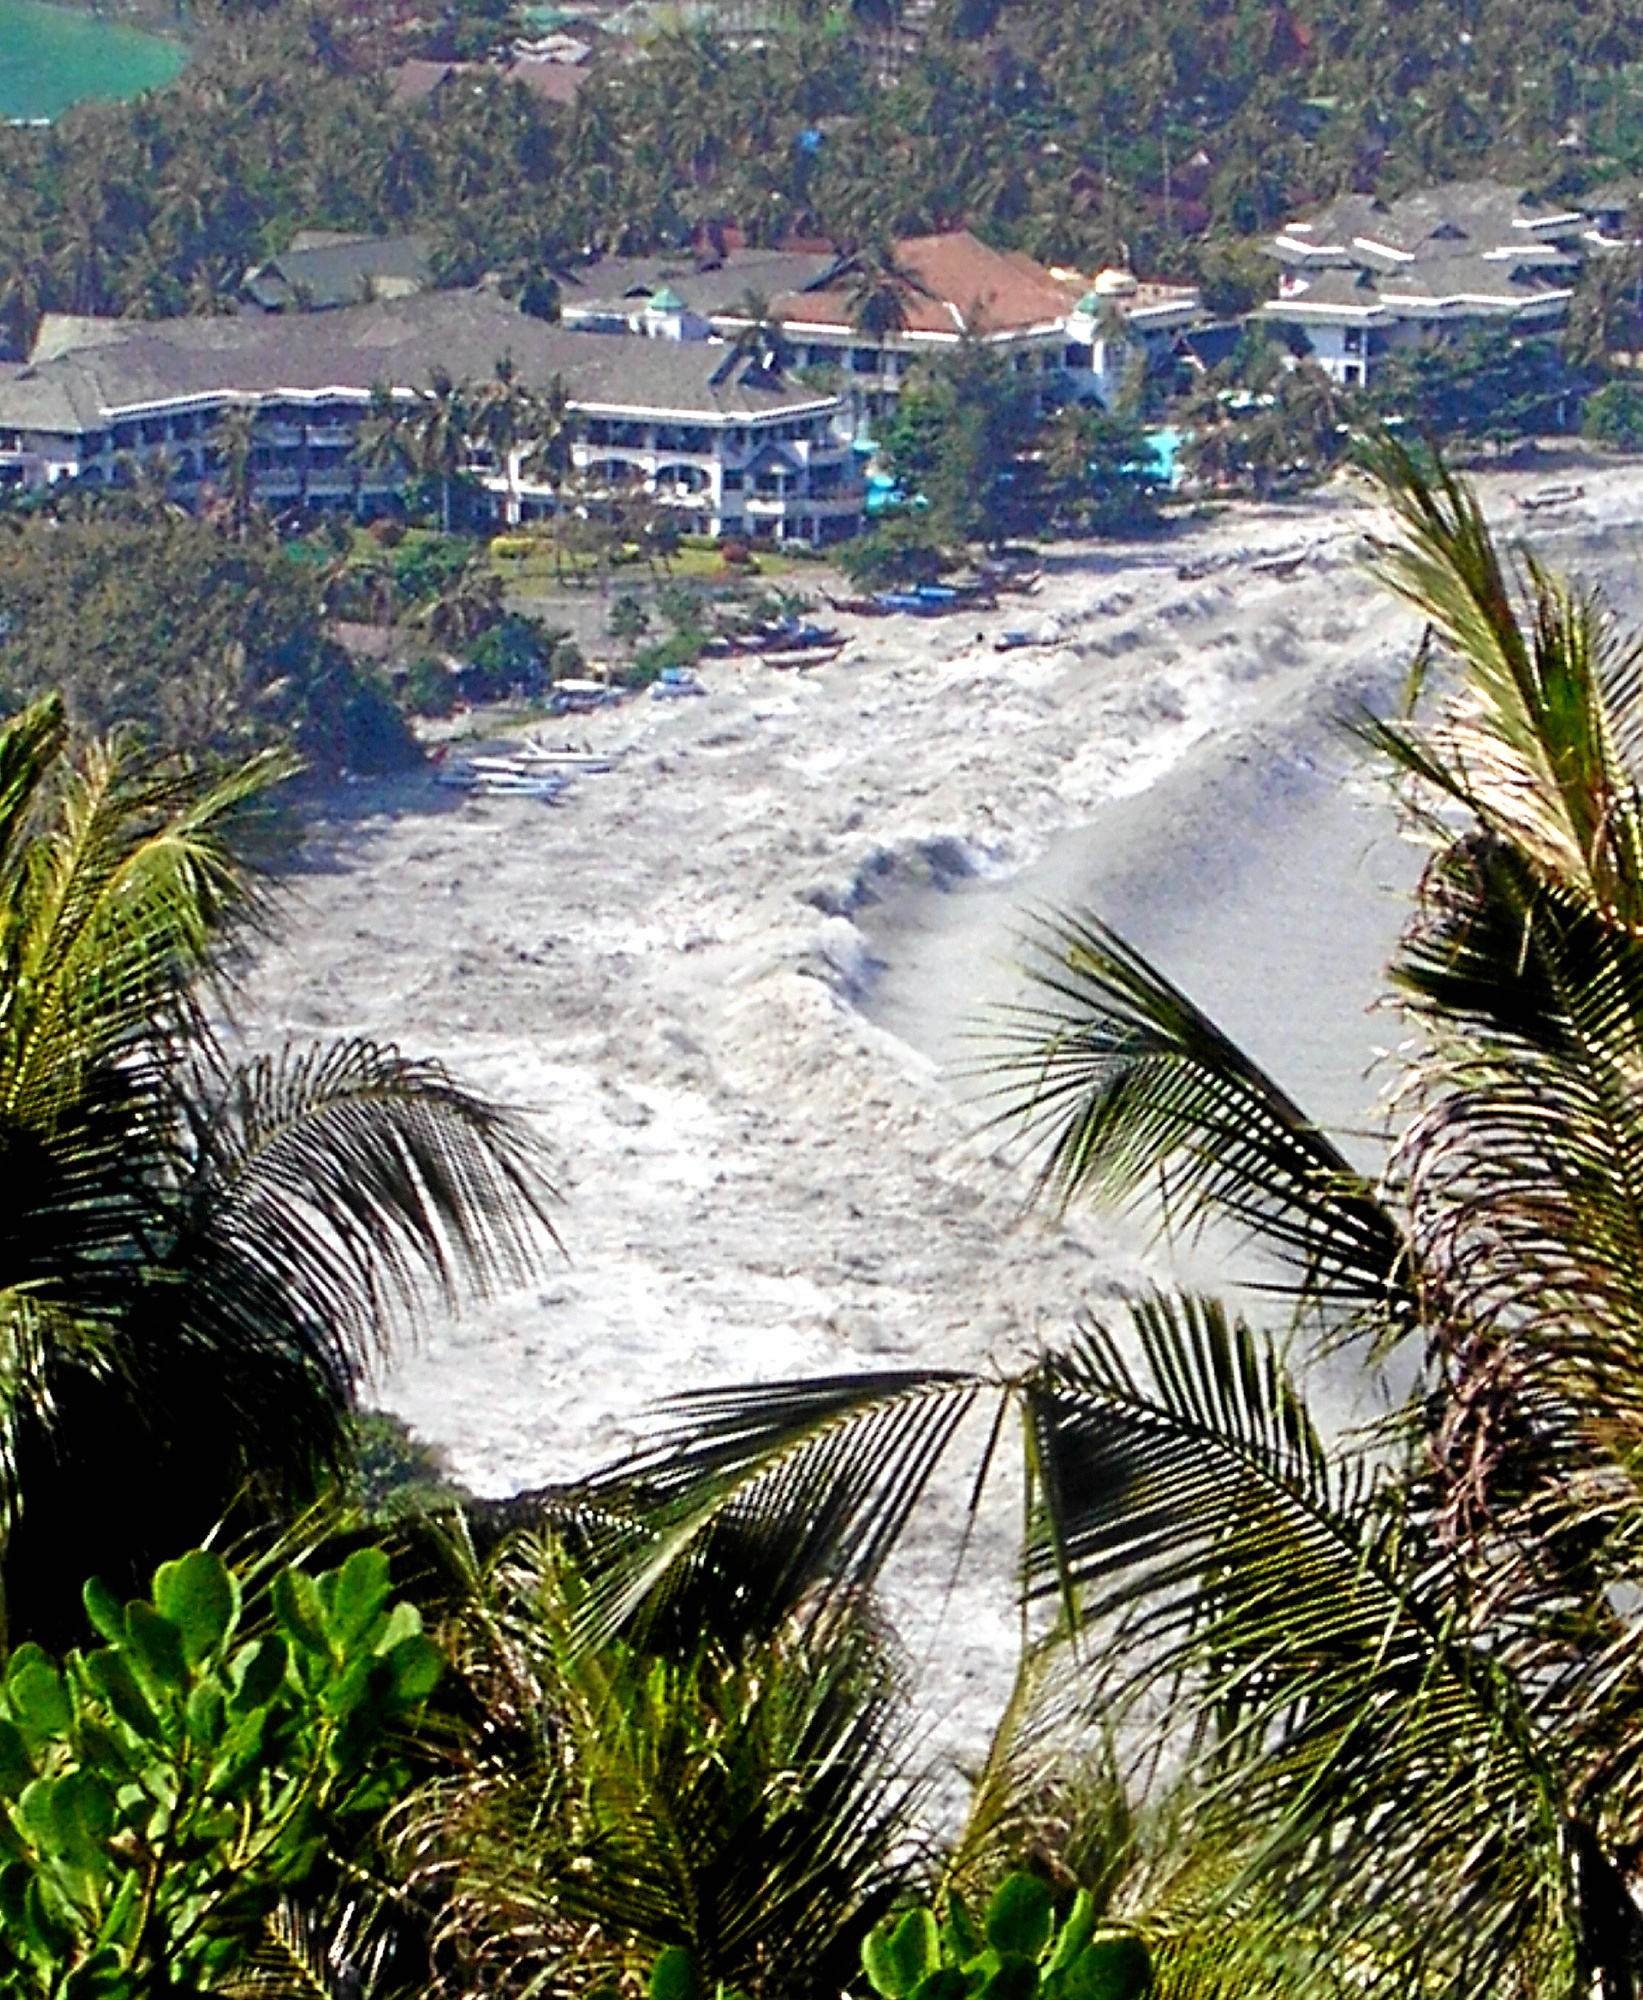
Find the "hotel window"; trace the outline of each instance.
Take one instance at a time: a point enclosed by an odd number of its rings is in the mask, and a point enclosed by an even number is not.
[[[1350,327],[1343,330],[1343,349],[1347,354],[1361,354],[1363,350],[1363,333],[1361,328]]]

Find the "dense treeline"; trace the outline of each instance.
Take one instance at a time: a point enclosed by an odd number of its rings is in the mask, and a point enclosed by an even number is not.
[[[262,748],[287,747],[320,771],[389,769],[415,760],[419,753],[387,689],[363,673],[326,631],[319,579],[299,567],[261,523],[237,540],[173,507],[105,504],[75,512],[19,514],[0,526],[0,708],[9,713],[53,692],[62,694],[78,732],[134,731],[151,750],[223,763]]]
[[[600,247],[636,249],[683,240],[698,225],[729,218],[763,240],[798,231],[851,240],[967,222],[1045,257],[1090,264],[1126,256],[1145,268],[1200,269],[1235,303],[1240,270],[1221,245],[1333,190],[1489,170],[1561,187],[1643,161],[1643,7],[1532,0],[1512,11],[1449,3],[1273,6],[1270,0],[1073,0],[1049,9],[1001,0],[946,0],[914,36],[875,11],[802,20],[744,47],[699,30],[658,35],[641,61],[608,69],[567,109],[540,103],[514,83],[465,84],[418,109],[392,105],[380,76],[381,38],[351,47],[320,15],[295,9],[203,24],[199,58],[175,87],[131,105],[82,107],[50,129],[0,132],[0,319],[15,347],[43,309],[150,314],[206,309],[230,300],[245,269],[303,225],[435,231],[450,276],[535,271]]]

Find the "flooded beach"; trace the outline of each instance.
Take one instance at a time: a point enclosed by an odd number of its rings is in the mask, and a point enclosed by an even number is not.
[[[1055,552],[1035,597],[963,619],[846,621],[851,643],[835,663],[801,674],[738,658],[706,663],[707,700],[636,701],[565,724],[613,760],[555,803],[454,797],[426,779],[351,788],[316,835],[281,944],[257,967],[244,1018],[250,1042],[357,1031],[442,1057],[474,1084],[530,1113],[551,1150],[566,1256],[541,1285],[430,1329],[374,1389],[474,1490],[495,1495],[576,1476],[628,1449],[658,1398],[697,1385],[869,1368],[1012,1365],[1163,1273],[1137,1226],[1083,1213],[1061,1224],[1027,1211],[1025,1170],[957,1073],[985,1007],[1012,994],[1011,939],[1027,907],[1087,905],[1117,924],[1374,1165],[1376,1057],[1402,1030],[1372,1006],[1420,856],[1399,838],[1390,796],[1341,721],[1394,699],[1420,632],[1361,566],[1371,503],[1341,486],[1301,508],[1240,508],[1160,542]],[[949,1596],[957,1476],[902,1561],[892,1603],[953,1742],[978,1741],[1009,1679],[1017,1638],[1008,1559],[1018,1519],[1003,1501],[984,1520],[970,1585]],[[1582,504],[1535,534],[1548,559],[1628,594],[1643,480],[1624,466],[1587,477]],[[1506,532],[1517,532],[1512,476],[1482,482]],[[1371,1389],[1344,1377],[1326,1388],[1345,1421]],[[1034,645],[994,650],[1004,628],[1032,627]]]

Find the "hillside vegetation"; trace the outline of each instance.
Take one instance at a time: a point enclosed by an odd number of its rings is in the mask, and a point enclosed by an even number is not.
[[[195,16],[199,56],[178,85],[128,106],[83,106],[49,130],[0,131],[0,323],[17,349],[43,310],[160,314],[225,305],[248,266],[304,226],[432,230],[452,279],[495,269],[516,282],[602,246],[634,250],[682,241],[698,226],[733,219],[755,240],[801,232],[850,241],[964,224],[1049,259],[1199,273],[1227,306],[1249,295],[1253,269],[1226,247],[1298,206],[1349,186],[1394,189],[1428,178],[1492,171],[1565,190],[1643,163],[1643,6],[1531,0],[1511,11],[1428,0],[1277,6],[1269,0],[1061,0],[945,0],[903,27],[887,3],[844,14],[805,8],[755,37],[694,29],[657,33],[640,61],[607,66],[568,108],[542,103],[502,77],[444,92],[419,109],[391,104],[384,65],[410,48],[483,47],[506,23],[447,14],[439,28],[410,35],[371,13],[286,5],[241,17],[202,3]]]

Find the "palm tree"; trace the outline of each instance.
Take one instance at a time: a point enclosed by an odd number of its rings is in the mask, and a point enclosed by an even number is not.
[[[415,390],[415,404],[402,418],[409,444],[412,465],[421,476],[439,481],[442,532],[450,534],[453,523],[453,496],[455,484],[468,468],[482,416],[474,393],[467,384],[454,381],[444,370],[436,370],[427,389]]]
[[[236,540],[245,539],[255,501],[255,468],[257,409],[252,403],[227,407],[213,424],[208,440],[212,463],[220,469],[228,506],[230,530]]]
[[[752,288],[744,292],[736,312],[738,326],[732,346],[733,357],[749,359],[760,369],[779,376],[790,365],[791,351],[782,317],[774,311],[767,296]]]
[[[438,589],[433,597],[415,613],[417,623],[425,627],[432,636],[448,646],[459,647],[476,638],[496,624],[503,615],[505,592],[503,580],[482,556],[467,562],[456,576]]]
[[[569,400],[561,377],[555,377],[544,392],[531,389],[521,381],[510,356],[496,362],[493,380],[479,392],[476,433],[494,454],[505,479],[505,520],[515,526],[521,518],[520,479],[527,472],[556,484],[567,463],[566,420]]]
[[[387,383],[379,382],[372,386],[365,415],[361,421],[351,455],[355,470],[355,512],[359,512],[365,475],[374,470],[397,476],[411,470],[412,455],[403,416],[392,389]]]
[[[912,1819],[924,1788],[906,1772],[908,1729],[903,1690],[882,1633],[862,1607],[817,1608],[752,1589],[723,1544],[695,1593],[592,1649],[578,1641],[587,1523],[553,1504],[539,1532],[514,1532],[482,1566],[458,1530],[448,1544],[465,1593],[450,1646],[482,1728],[455,1758],[456,1770],[409,1801],[391,1825],[399,1867],[417,1900],[439,1896],[443,1947],[482,1988],[501,1975],[512,1988],[534,1978],[580,1987],[642,1971],[667,1947],[684,1947],[707,1991],[734,1981],[753,1991],[838,1991],[857,1969],[859,1943],[921,1861]]]
[[[1408,785],[1434,857],[1391,975],[1423,1039],[1404,1095],[1411,1112],[1385,1175],[1373,1181],[1170,982],[1094,919],[1046,919],[1030,941],[1035,998],[1015,1015],[993,1078],[1001,1111],[1038,1145],[1043,1197],[1152,1208],[1167,1234],[1249,1238],[1266,1260],[1265,1329],[1209,1299],[1161,1294],[1132,1303],[1120,1324],[1083,1319],[1064,1345],[1012,1377],[937,1369],[706,1392],[683,1400],[671,1431],[595,1489],[639,1486],[652,1497],[651,1539],[616,1552],[584,1621],[605,1632],[689,1577],[717,1534],[767,1538],[784,1591],[857,1592],[869,1582],[970,1417],[992,1409],[978,1485],[1012,1411],[1022,1433],[1028,1494],[1024,1580],[1039,1626],[1079,1649],[1082,1709],[1197,1779],[1198,1817],[1230,1858],[1215,1899],[1234,1912],[1264,1895],[1354,1995],[1635,1997],[1643,1971],[1643,1925],[1629,1888],[1643,1843],[1643,1490],[1637,1329],[1643,1325],[1643,671],[1643,644],[1619,634],[1599,603],[1528,562],[1507,568],[1469,491],[1384,446],[1374,458],[1397,523],[1377,562],[1457,668],[1458,686],[1431,711],[1364,727]],[[1412,1349],[1413,1394],[1381,1429],[1326,1448],[1283,1356]]]
[[[876,343],[907,329],[909,302],[932,295],[918,273],[900,258],[893,243],[884,238],[873,238],[851,250],[843,265],[841,274],[847,281],[847,305],[853,329]]]
[[[228,1063],[210,1024],[229,996],[227,951],[268,919],[268,899],[238,855],[246,820],[289,766],[270,753],[210,785],[147,765],[115,745],[69,746],[60,702],[49,700],[0,727],[0,1171],[7,1193],[0,1229],[0,1568],[11,1632],[74,1638],[80,1582],[95,1570],[116,1586],[135,1585],[159,1559],[197,1540],[231,1508],[245,1519],[307,1501],[348,1451],[348,1414],[356,1383],[430,1291],[448,1296],[525,1275],[540,1254],[546,1193],[527,1134],[433,1065],[359,1038]]]

